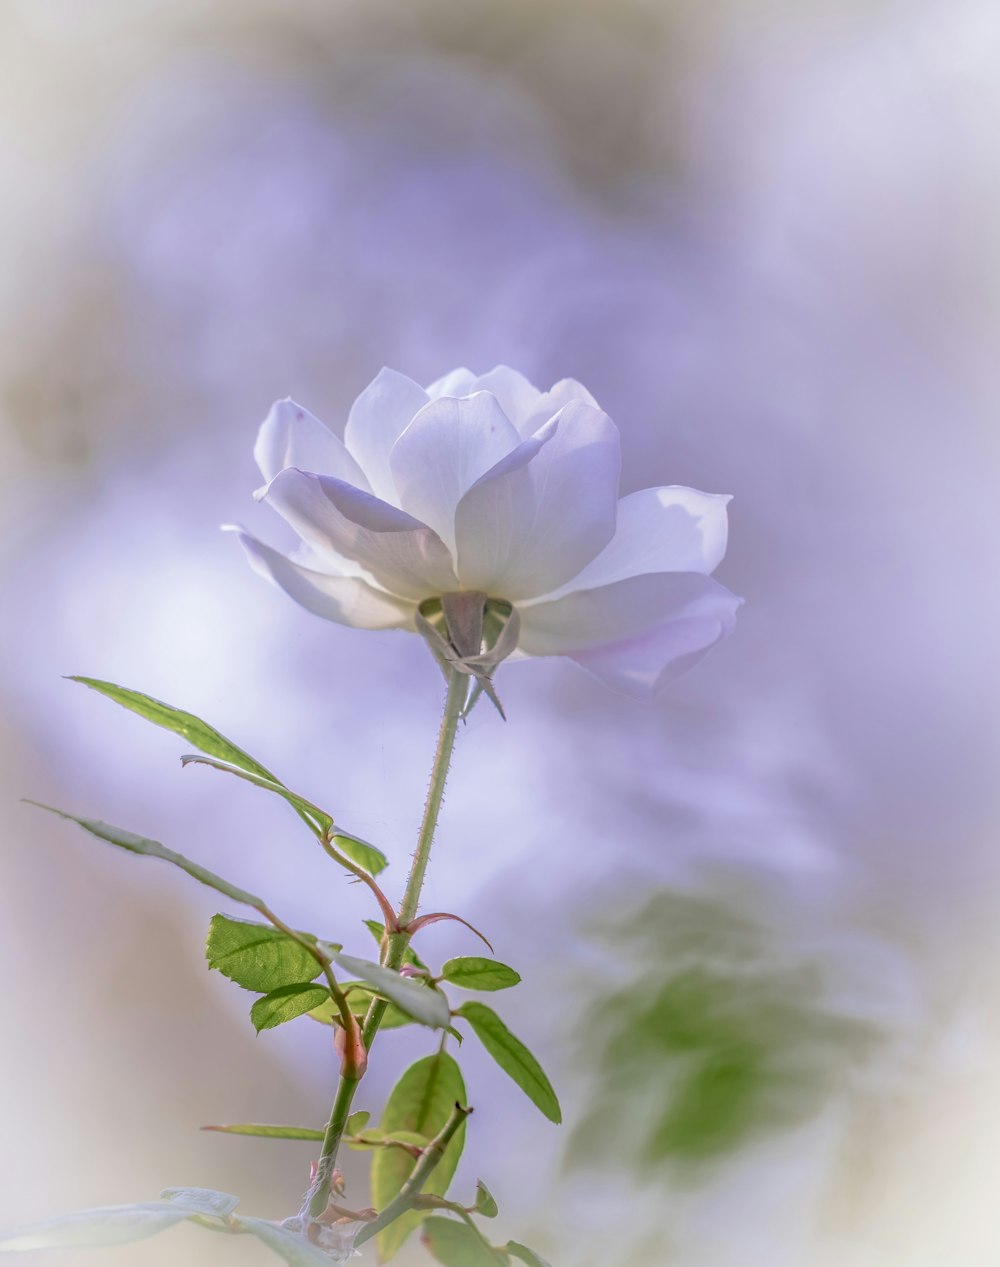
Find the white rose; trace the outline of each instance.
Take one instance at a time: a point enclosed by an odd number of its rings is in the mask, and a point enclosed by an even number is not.
[[[502,611],[514,611],[517,656],[567,655],[609,685],[636,696],[648,696],[696,661],[731,630],[740,600],[709,576],[726,552],[728,497],[674,486],[645,489],[618,500],[620,458],[618,429],[581,384],[565,378],[544,394],[507,366],[479,377],[458,369],[426,388],[385,368],[352,405],[342,442],[310,413],[290,400],[276,402],[260,430],[254,454],[267,485],[256,494],[291,524],[303,543],[290,558],[237,529],[252,565],[309,611],[342,624],[370,629],[427,627],[417,608],[456,593],[480,593]]]

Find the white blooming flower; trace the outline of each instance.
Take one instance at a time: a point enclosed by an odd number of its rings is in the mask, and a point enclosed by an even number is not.
[[[456,608],[458,594],[483,596],[488,631],[491,611],[509,631],[500,654],[569,657],[607,683],[634,696],[648,696],[698,659],[731,630],[740,600],[709,576],[726,552],[728,497],[674,486],[646,489],[619,499],[620,454],[618,429],[581,384],[566,378],[543,394],[514,370],[501,366],[480,377],[458,369],[425,389],[403,375],[385,368],[352,405],[342,441],[291,399],[275,403],[260,430],[254,454],[266,483],[257,495],[289,523],[303,543],[290,558],[237,529],[253,567],[313,613],[349,627],[423,629]],[[491,647],[489,634],[481,648],[459,648],[466,659]]]

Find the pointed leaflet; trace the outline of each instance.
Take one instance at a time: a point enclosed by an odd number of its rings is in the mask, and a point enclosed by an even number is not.
[[[182,766],[201,765],[230,773],[263,789],[279,795],[289,803],[309,825],[319,838],[330,840],[339,851],[372,876],[377,876],[389,863],[384,854],[374,846],[350,834],[334,830],[334,821],[331,815],[304,797],[274,780],[243,769],[232,763],[213,758],[187,754],[181,757]]]
[[[445,1126],[456,1103],[466,1104],[466,1091],[459,1066],[447,1052],[440,1051],[418,1061],[405,1072],[391,1093],[382,1117],[381,1128],[390,1137],[398,1137],[400,1132],[412,1132],[432,1138]],[[412,1172],[415,1161],[400,1149],[377,1149],[373,1160],[371,1182],[373,1203],[380,1211],[395,1197]],[[428,1194],[444,1196],[453,1177],[464,1145],[465,1127],[463,1122],[423,1189]],[[377,1246],[380,1259],[385,1262],[397,1252],[421,1219],[419,1212],[407,1212],[377,1235]]]
[[[193,714],[176,708],[145,694],[106,681],[73,674],[70,680],[82,683],[156,725],[180,735],[201,751],[275,783],[281,783],[269,770],[211,726]],[[303,815],[308,824],[313,827],[311,820]]]
[[[260,909],[264,906],[263,900],[233,885],[196,863],[155,841],[99,821],[82,818],[34,801],[26,802],[65,819],[76,823],[91,834],[107,842],[137,854],[158,858],[169,862],[183,870],[200,882],[241,904]]]
[[[341,967],[363,979],[379,994],[384,996],[417,1021],[432,1028],[445,1028],[451,1024],[451,1012],[447,1001],[441,993],[383,966],[339,953],[334,953],[331,958]]]
[[[0,1253],[61,1247],[94,1248],[135,1242],[156,1234],[197,1214],[208,1214],[201,1199],[190,1205],[179,1199],[166,1202],[146,1202],[81,1211],[51,1219],[22,1229],[0,1240]]]
[[[538,1254],[526,1246],[510,1240],[503,1248],[507,1254],[517,1259],[531,1267],[550,1267],[549,1263]]]
[[[506,1261],[504,1257],[493,1249],[476,1230],[466,1223],[438,1216],[426,1218],[422,1231],[421,1238],[425,1246],[437,1262],[446,1267],[501,1267]]]
[[[499,1212],[496,1201],[482,1180],[477,1180],[475,1202],[473,1208],[475,1212],[483,1217],[492,1218],[497,1216]]]
[[[373,876],[380,874],[388,866],[388,860],[384,854],[370,843],[348,833],[337,831],[332,838],[332,844],[357,865]]]
[[[234,763],[211,757],[186,754],[181,757],[182,766],[201,765],[232,774],[253,784],[280,796],[293,806],[301,816],[307,819],[315,819],[316,825],[313,829],[321,836],[330,831],[333,825],[333,817],[300,795],[292,791],[271,777],[265,777],[255,772],[247,770]]]
[[[318,976],[321,969],[316,959],[300,944],[279,930],[267,925],[217,914],[211,918],[206,947],[206,957],[210,967],[214,968],[243,988],[265,994],[288,985],[307,984]]]
[[[521,1088],[549,1120],[557,1124],[561,1122],[561,1110],[553,1088],[538,1062],[521,1041],[515,1037],[493,1010],[478,1002],[467,1002],[457,1009],[457,1014],[468,1021],[488,1052],[500,1066]]]
[[[497,961],[483,957],[458,957],[448,961],[442,966],[441,976],[450,983],[464,989],[484,991],[495,991],[515,986],[522,980],[516,971]]]
[[[248,1123],[246,1124],[218,1125],[202,1126],[202,1130],[234,1135],[276,1139],[320,1142],[324,1139],[325,1131],[300,1127]]]
[[[258,1033],[265,1029],[273,1028],[307,1013],[330,999],[330,993],[325,985],[297,983],[280,987],[268,993],[254,1003],[250,1012],[251,1020]]]
[[[275,776],[248,754],[198,717],[137,691],[131,690],[109,682],[73,674],[70,679],[85,685],[159,726],[182,736],[201,751],[237,765],[244,769],[275,781]]]
[[[206,1216],[223,1218],[231,1214],[239,1206],[240,1199],[230,1194],[208,1189],[187,1187],[168,1188],[161,1192],[161,1199],[166,1200],[184,1209],[190,1213],[198,1213]]]

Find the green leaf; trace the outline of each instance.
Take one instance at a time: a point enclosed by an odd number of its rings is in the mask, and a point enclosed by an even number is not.
[[[201,765],[232,774],[261,788],[281,796],[306,819],[314,819],[316,835],[324,836],[333,828],[333,819],[330,815],[299,794],[292,791],[276,780],[245,769],[234,763],[211,757],[186,754],[181,757],[182,766]]]
[[[457,1014],[468,1020],[486,1050],[509,1075],[550,1121],[559,1124],[562,1120],[560,1107],[555,1092],[539,1063],[523,1043],[511,1033],[502,1020],[487,1006],[478,1002],[467,1002],[457,1010]]]
[[[455,1103],[466,1104],[466,1090],[458,1064],[447,1052],[439,1051],[416,1062],[403,1074],[391,1093],[383,1113],[381,1128],[388,1136],[398,1138],[401,1132],[413,1132],[428,1138],[437,1135],[448,1121]],[[371,1174],[372,1199],[377,1209],[383,1209],[398,1193],[413,1170],[414,1160],[398,1149],[381,1148],[375,1152]],[[423,1190],[430,1195],[444,1196],[453,1177],[464,1145],[466,1127],[463,1123],[449,1144]],[[380,1261],[387,1261],[397,1252],[421,1220],[420,1212],[410,1211],[377,1234],[377,1245]]]
[[[181,736],[201,751],[275,783],[281,783],[269,770],[211,726],[193,714],[176,708],[145,694],[125,688],[103,680],[75,675],[69,679],[83,684],[157,725]],[[312,828],[313,822],[303,813],[306,822]]]
[[[380,946],[384,935],[384,924],[377,920],[367,918],[364,923]],[[429,972],[427,965],[419,958],[411,946],[407,946],[402,961]]]
[[[133,853],[158,858],[169,862],[183,870],[200,882],[241,904],[257,908],[264,906],[263,900],[244,890],[240,889],[198,864],[155,841],[96,820],[85,819],[34,801],[26,802],[77,824],[96,837]]]
[[[310,1128],[248,1123],[249,1124],[213,1125],[202,1127],[203,1130],[227,1134],[265,1138],[320,1142],[326,1137],[324,1131]]]
[[[355,1017],[364,1018],[375,992],[366,983],[354,982],[346,982],[342,984],[345,990],[349,988],[348,1004]],[[340,1024],[339,1010],[329,996],[324,1002],[309,1011],[310,1018],[326,1025],[335,1026]],[[387,1006],[379,1029],[389,1029],[411,1025],[418,1023],[391,1002]]]
[[[347,1120],[346,1129],[349,1134],[356,1134],[363,1130],[370,1119],[371,1115],[368,1111],[359,1110],[351,1113]]]
[[[323,1250],[313,1245],[302,1236],[271,1222],[255,1218],[240,1218],[240,1231],[253,1235],[285,1261],[291,1267],[330,1267],[331,1259]]]
[[[305,948],[281,931],[268,925],[215,914],[211,920],[206,946],[208,964],[242,987],[260,993],[269,993],[283,986],[308,983],[317,977],[321,970],[319,963]]]
[[[159,726],[182,736],[201,751],[277,782],[272,773],[215,729],[194,715],[176,708],[145,694],[119,686],[109,682],[73,674],[70,679],[85,685]]]
[[[503,1248],[508,1254],[518,1259],[531,1267],[550,1267],[549,1263],[538,1254],[526,1246],[510,1240]]]
[[[251,1020],[257,1032],[277,1026],[309,1012],[331,997],[326,986],[299,983],[280,987],[270,992],[254,1003],[250,1011]]]
[[[459,957],[448,960],[442,967],[441,974],[449,982],[463,989],[486,991],[495,991],[513,987],[521,981],[520,975],[513,969],[497,961],[483,957]]]
[[[388,859],[378,848],[355,836],[338,831],[333,835],[332,844],[358,866],[373,876],[380,874],[388,865]]]
[[[379,994],[384,996],[417,1021],[432,1028],[443,1028],[449,1026],[451,1021],[451,1012],[446,998],[438,991],[380,965],[335,952],[332,957],[339,966],[362,979]]]
[[[446,1267],[496,1267],[506,1261],[489,1246],[477,1232],[465,1223],[439,1216],[432,1216],[425,1219],[422,1231],[423,1243],[435,1259]]]
[[[160,1193],[162,1199],[185,1209],[188,1213],[197,1213],[207,1216],[223,1218],[231,1214],[238,1207],[240,1199],[230,1194],[208,1189],[187,1187],[168,1188]]]
[[[496,1217],[499,1213],[496,1201],[482,1180],[477,1180],[476,1191],[476,1198],[473,1209],[477,1213],[484,1217],[491,1218]]]
[[[73,1213],[29,1226],[0,1241],[0,1253],[60,1247],[103,1247],[142,1240],[189,1218],[191,1213],[180,1205],[161,1202],[151,1202],[101,1208]]]

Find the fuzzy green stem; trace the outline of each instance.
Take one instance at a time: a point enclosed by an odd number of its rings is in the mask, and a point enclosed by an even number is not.
[[[341,1073],[324,1139],[322,1153],[319,1161],[310,1199],[310,1215],[315,1219],[325,1210],[330,1198],[331,1184],[341,1141],[345,1131],[355,1093],[361,1076],[354,1077]]]
[[[416,915],[438,820],[459,723],[467,694],[469,677],[452,669],[449,680],[445,704],[422,822],[405,891],[399,910],[399,923],[404,926]],[[400,957],[405,947],[405,940],[400,949]]]
[[[439,816],[457,732],[468,690],[469,677],[451,669],[421,827],[398,917],[401,926],[412,920],[417,910]],[[309,1212],[316,1219],[326,1208],[340,1144],[356,1090],[362,1076],[341,1076],[325,1136],[323,1147],[310,1197]],[[398,970],[402,962],[410,935],[405,932],[392,933],[388,928],[382,962],[391,969]],[[362,1028],[362,1039],[366,1051],[370,1051],[388,1005],[385,1000],[373,999]]]
[[[448,1145],[472,1110],[456,1103],[445,1125],[439,1134],[428,1143],[419,1161],[397,1195],[381,1212],[378,1217],[363,1228],[356,1239],[355,1246],[359,1246],[373,1237],[411,1208],[440,1161]]]

